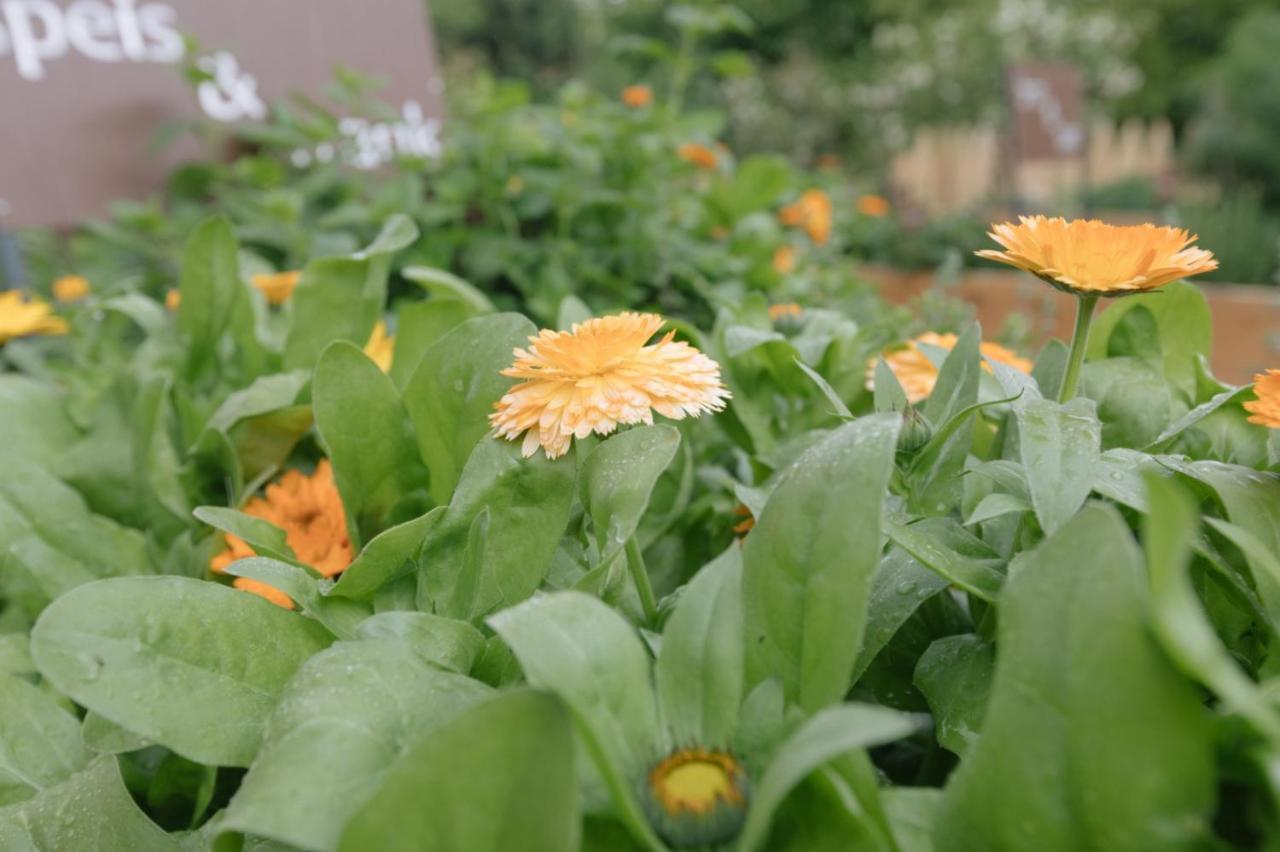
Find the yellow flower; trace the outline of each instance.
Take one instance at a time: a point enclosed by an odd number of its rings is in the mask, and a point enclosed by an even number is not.
[[[301,272],[296,270],[269,274],[258,274],[251,277],[251,284],[262,293],[270,305],[280,305],[289,299],[301,276]]]
[[[718,848],[738,835],[745,817],[748,797],[748,781],[742,766],[732,755],[722,751],[694,747],[679,749],[660,761],[648,774],[646,806],[658,834],[674,848]]]
[[[182,294],[180,290],[176,289],[170,289],[166,292],[164,302],[166,308],[171,311],[177,311],[181,304],[182,298]]]
[[[674,332],[668,332],[659,342],[645,345],[665,322],[656,314],[627,312],[574,324],[570,332],[545,330],[529,338],[529,349],[514,349],[515,363],[501,374],[524,380],[500,398],[490,419],[499,437],[512,441],[524,434],[522,453],[527,458],[541,447],[549,459],[566,454],[573,437],[581,439],[594,432],[605,436],[622,424],[653,423],[653,412],[676,420],[722,409],[730,393],[721,385],[719,365],[694,347],[673,340]]]
[[[652,104],[654,96],[651,88],[646,85],[632,85],[624,88],[621,95],[621,99],[624,104],[629,107],[635,109],[643,108]]]
[[[376,324],[370,337],[363,351],[385,373],[390,370],[394,352],[394,336],[388,335],[385,323],[379,320]]]
[[[958,339],[954,333],[941,334],[927,332],[907,342],[906,347],[886,353],[883,357],[904,391],[909,402],[914,404],[928,397],[935,386],[939,372],[919,344],[925,344],[948,350],[953,349]],[[1007,348],[993,342],[981,342],[980,353],[987,358],[1007,365],[1029,375],[1034,365]],[[866,375],[866,388],[874,391],[874,373],[877,359],[872,359],[868,364]],[[984,362],[982,366],[990,372],[990,367]]]
[[[264,497],[255,497],[242,509],[245,513],[271,522],[285,531],[287,542],[299,560],[326,577],[335,576],[347,568],[353,557],[342,504],[328,460],[321,460],[311,476],[289,469],[277,482],[266,487]],[[232,562],[256,555],[251,547],[239,537],[227,534],[226,549],[212,558],[210,566],[214,572],[224,572]],[[279,590],[265,583],[247,578],[235,578],[234,587],[258,594],[285,608],[292,608],[291,600]]]
[[[784,275],[791,273],[794,269],[796,265],[796,252],[793,246],[787,245],[781,245],[776,249],[772,259],[772,265],[775,271]]]
[[[1249,422],[1265,426],[1272,429],[1280,429],[1280,369],[1270,369],[1254,376],[1254,392],[1257,399],[1243,404],[1244,409],[1250,413]]]
[[[684,143],[678,147],[677,154],[683,160],[705,170],[711,170],[717,168],[719,157],[715,150],[707,146],[696,143]]]
[[[57,278],[52,284],[52,291],[57,301],[64,303],[78,300],[87,296],[90,291],[90,285],[88,279],[79,275],[68,275]]]
[[[1086,296],[1114,296],[1150,290],[1179,279],[1213,270],[1219,267],[1211,252],[1190,245],[1198,238],[1182,229],[1152,225],[1114,226],[1095,220],[1072,220],[1037,216],[1020,218],[1020,224],[995,224],[989,236],[1004,247],[1005,251],[979,250],[976,255],[1030,272],[1058,289]]]
[[[825,244],[829,239],[832,229],[833,207],[829,196],[820,189],[812,189],[804,192],[797,201],[782,208],[779,214],[779,220],[784,226],[804,229],[814,243],[820,245]]]
[[[13,338],[34,335],[60,335],[68,332],[67,322],[53,314],[48,304],[38,299],[32,298],[28,301],[24,293],[16,290],[0,292],[0,346]]]
[[[800,305],[793,303],[782,303],[769,306],[768,313],[771,320],[776,321],[786,317],[798,317],[802,315],[803,311]]]
[[[859,213],[870,217],[881,218],[885,216],[890,212],[891,206],[887,199],[879,195],[867,194],[859,197],[856,204],[856,208]]]

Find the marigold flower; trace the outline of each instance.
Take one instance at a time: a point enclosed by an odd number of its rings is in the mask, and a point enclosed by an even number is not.
[[[1074,220],[1069,223],[1060,217],[1020,217],[1020,224],[996,224],[988,235],[1006,250],[977,250],[976,255],[1030,272],[1058,289],[1082,295],[1114,296],[1154,289],[1176,280],[1216,269],[1218,264],[1212,253],[1190,245],[1198,238],[1183,229],[1152,225],[1114,226],[1095,220]]]
[[[1265,426],[1272,429],[1280,429],[1280,369],[1270,369],[1253,377],[1256,400],[1243,403],[1244,409],[1250,413],[1249,422]]]
[[[662,838],[676,848],[719,846],[737,835],[744,820],[749,791],[747,777],[740,763],[728,752],[695,747],[679,749],[662,760],[649,772],[647,804],[654,824]]]
[[[907,342],[906,347],[886,353],[883,357],[904,391],[909,402],[914,404],[928,397],[936,383],[939,372],[919,344],[932,345],[949,351],[954,348],[958,340],[956,334],[927,332]],[[983,356],[1007,365],[1029,375],[1034,365],[1030,360],[1021,357],[1011,350],[995,342],[980,342],[980,351]],[[877,358],[868,362],[866,374],[866,389],[874,390],[874,374]],[[984,369],[990,370],[989,364],[983,363]]]
[[[719,162],[719,157],[716,151],[708,146],[697,143],[684,143],[678,147],[677,154],[681,159],[699,168],[706,170],[711,170],[716,168]]]
[[[779,220],[784,226],[803,229],[814,243],[820,245],[824,244],[829,240],[832,229],[833,209],[830,197],[821,189],[811,189],[804,192],[797,201],[783,207],[779,213]]]
[[[390,370],[393,358],[395,337],[387,334],[386,324],[380,319],[376,324],[368,341],[362,351],[385,373]]]
[[[500,398],[490,419],[499,437],[512,441],[523,434],[522,456],[530,457],[541,447],[549,459],[566,454],[573,437],[584,438],[591,433],[609,435],[620,425],[653,422],[653,412],[676,420],[722,409],[730,394],[720,382],[720,369],[717,363],[689,344],[672,340],[675,332],[668,332],[659,342],[645,345],[665,322],[656,314],[627,312],[574,324],[571,331],[544,330],[529,338],[529,349],[514,349],[515,362],[501,374],[524,380]]]
[[[90,285],[88,279],[79,275],[67,275],[58,278],[52,282],[52,291],[56,300],[63,303],[75,301],[86,297],[90,291]]]
[[[176,289],[170,289],[166,292],[164,302],[166,308],[171,311],[177,311],[181,304],[182,298],[182,294],[180,290]]]
[[[880,195],[869,194],[858,197],[856,204],[856,209],[860,214],[877,218],[883,218],[890,212],[891,206],[887,199]]]
[[[274,306],[282,304],[290,298],[301,276],[301,271],[294,270],[270,274],[258,274],[251,277],[251,284],[262,293],[269,304]]]
[[[48,304],[36,298],[28,299],[24,293],[16,290],[0,292],[0,345],[16,338],[34,335],[59,335],[67,333],[68,326],[65,320],[54,315]]]
[[[777,321],[786,317],[798,317],[802,315],[803,310],[799,304],[793,303],[782,303],[769,305],[768,313],[771,320]]]
[[[794,269],[796,265],[796,251],[794,247],[789,245],[781,245],[775,251],[772,260],[772,266],[779,274],[786,275],[791,273]]]
[[[622,102],[628,107],[635,109],[643,108],[652,104],[654,98],[652,89],[646,85],[631,85],[623,89],[621,96]]]
[[[739,536],[744,536],[756,525],[756,520],[750,509],[744,504],[739,504],[734,510],[733,515],[744,519],[733,525],[732,531]]]
[[[326,577],[335,576],[347,568],[353,559],[352,547],[347,530],[344,510],[328,460],[321,460],[311,476],[295,470],[286,471],[277,482],[266,486],[265,497],[254,497],[243,509],[244,513],[269,521],[285,531],[287,542],[299,560]],[[227,534],[226,549],[212,558],[210,564],[212,570],[220,573],[237,560],[254,556],[254,550],[239,537]],[[292,608],[291,600],[279,590],[265,583],[247,578],[235,578],[234,587],[258,594],[285,608]]]

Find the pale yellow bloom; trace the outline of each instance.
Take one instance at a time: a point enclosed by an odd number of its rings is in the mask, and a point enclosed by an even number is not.
[[[301,271],[294,270],[270,274],[258,274],[251,277],[251,284],[262,293],[270,305],[281,305],[290,298],[301,276]]]
[[[627,106],[634,109],[642,108],[650,105],[653,101],[653,93],[651,88],[646,85],[632,85],[623,89],[621,97],[622,102]]]
[[[57,301],[65,303],[82,299],[90,293],[90,285],[88,279],[79,275],[68,275],[57,278],[52,284],[53,294]]]
[[[884,197],[872,194],[860,196],[856,203],[856,208],[859,213],[870,217],[881,218],[887,215],[891,209],[890,202]]]
[[[59,335],[67,333],[68,325],[64,320],[54,315],[48,304],[36,298],[27,299],[24,293],[15,290],[0,292],[0,345],[14,338],[35,335]]]
[[[1176,280],[1216,269],[1218,264],[1211,252],[1190,245],[1198,238],[1183,229],[1151,225],[1115,226],[1096,220],[1074,220],[1069,223],[1060,217],[1020,217],[1020,224],[996,224],[988,235],[1006,250],[977,250],[976,255],[1030,272],[1058,289],[1084,295],[1114,296],[1154,289]]]
[[[583,438],[592,433],[608,435],[620,425],[653,422],[653,412],[676,420],[722,409],[730,394],[721,383],[719,365],[694,347],[674,340],[671,331],[656,343],[645,345],[665,322],[659,315],[628,312],[574,324],[571,331],[543,330],[531,338],[528,349],[514,349],[515,363],[501,374],[524,380],[500,399],[489,419],[500,437],[511,441],[523,435],[522,455],[529,457],[541,447],[548,458],[557,458],[568,451],[572,437]]]
[[[171,289],[166,292],[164,302],[167,309],[171,311],[177,311],[181,305],[182,297],[181,289]]]
[[[830,238],[833,222],[833,207],[830,197],[821,189],[811,189],[804,192],[797,201],[783,207],[779,213],[779,220],[784,226],[804,229],[814,243],[820,245],[825,244]]]
[[[784,275],[791,273],[794,269],[796,265],[796,252],[794,247],[785,244],[780,246],[776,249],[772,259],[772,265],[775,271]]]
[[[376,324],[370,337],[363,350],[366,355],[385,373],[390,370],[394,352],[394,336],[388,335],[385,323],[379,320]]]
[[[705,170],[711,170],[716,168],[719,162],[719,157],[716,150],[698,143],[684,143],[677,148],[677,155],[683,160]]]
[[[1280,429],[1280,369],[1270,369],[1254,376],[1254,392],[1256,400],[1246,402],[1242,405],[1246,411],[1250,412],[1249,422],[1265,426],[1272,429]]]
[[[958,341],[956,334],[927,332],[907,342],[906,347],[887,352],[882,356],[903,389],[909,402],[914,404],[928,397],[936,384],[940,372],[921,347],[922,343],[950,351]],[[1005,347],[993,342],[980,342],[980,351],[983,356],[1007,365],[1029,375],[1034,364]],[[877,358],[868,363],[866,374],[866,389],[874,390],[874,375]],[[983,367],[990,372],[990,367],[984,362]]]

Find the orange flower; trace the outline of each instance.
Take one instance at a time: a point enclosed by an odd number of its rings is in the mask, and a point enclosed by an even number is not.
[[[928,332],[907,342],[906,347],[885,353],[884,359],[903,389],[909,402],[914,404],[928,397],[935,386],[939,372],[919,344],[925,344],[948,350],[953,349],[958,339],[954,333],[940,334]],[[1033,367],[1031,361],[996,343],[983,341],[980,345],[980,353],[987,358],[1007,365],[1029,375]],[[872,359],[868,364],[866,375],[866,388],[874,391],[874,373],[877,359]],[[983,367],[990,372],[990,366],[984,363]]]
[[[871,194],[859,196],[857,201],[856,208],[860,214],[877,218],[881,218],[887,215],[890,211],[891,207],[889,201],[882,196]]]
[[[182,295],[180,289],[170,289],[166,292],[164,302],[167,309],[171,311],[177,311],[181,305]]]
[[[820,171],[831,172],[838,170],[841,165],[841,159],[838,155],[830,153],[824,153],[817,158],[816,165]]]
[[[1182,229],[1152,225],[1114,226],[1095,220],[1074,220],[1068,223],[1063,218],[1020,217],[1020,224],[996,224],[988,235],[1006,250],[979,250],[976,255],[1030,272],[1058,289],[1082,295],[1114,296],[1154,289],[1176,280],[1216,269],[1218,265],[1211,252],[1190,246],[1198,238]]]
[[[285,531],[287,542],[299,560],[326,577],[332,577],[346,569],[353,559],[352,547],[347,532],[344,509],[327,460],[321,460],[311,476],[295,470],[286,471],[277,482],[266,487],[264,497],[254,497],[243,509],[244,513],[269,521]],[[232,562],[256,555],[251,547],[239,537],[227,534],[226,549],[211,559],[210,566],[214,572],[224,572]],[[285,608],[293,607],[290,599],[273,586],[248,578],[235,578],[234,587],[258,594]]]
[[[793,303],[782,303],[769,306],[768,311],[771,320],[776,321],[785,317],[798,317],[802,315],[803,311],[800,305]]]
[[[621,96],[622,102],[628,107],[635,109],[646,107],[652,104],[654,98],[652,90],[648,85],[631,85],[623,89]]]
[[[385,323],[379,320],[376,324],[370,337],[363,350],[366,355],[377,364],[384,373],[390,370],[393,358],[395,337],[387,334],[387,328]]]
[[[1256,400],[1243,403],[1244,409],[1250,413],[1249,422],[1265,426],[1272,429],[1280,429],[1280,369],[1270,369],[1253,377]]]
[[[653,422],[653,411],[676,420],[722,409],[730,393],[721,385],[719,366],[695,347],[673,340],[674,332],[668,332],[659,342],[645,345],[665,322],[659,315],[628,312],[573,324],[571,332],[544,330],[531,337],[528,349],[514,349],[515,363],[501,374],[524,380],[500,398],[490,419],[499,437],[512,441],[524,434],[522,453],[527,458],[541,447],[548,458],[557,458],[568,451],[572,438],[610,434],[620,425]]]
[[[779,220],[784,226],[804,229],[814,243],[820,245],[824,244],[829,240],[832,229],[833,211],[832,203],[828,195],[820,189],[811,189],[803,193],[797,201],[782,208],[779,214]]]
[[[262,293],[270,305],[281,305],[290,298],[301,276],[301,272],[295,270],[269,274],[260,274],[252,276],[251,281],[252,285]]]
[[[0,292],[0,346],[14,338],[35,335],[59,335],[67,333],[68,327],[66,321],[54,315],[49,305],[41,300],[33,298],[28,300],[25,294],[16,290]]]
[[[739,536],[745,536],[750,530],[754,528],[756,522],[755,518],[748,507],[744,504],[739,504],[734,510],[734,515],[744,519],[732,526],[732,531]]]
[[[715,150],[707,146],[696,143],[684,143],[678,147],[677,154],[683,160],[699,168],[706,170],[711,170],[717,168],[719,157]]]
[[[796,252],[793,246],[787,245],[781,245],[776,249],[772,259],[772,265],[775,271],[784,275],[790,274],[794,269],[796,265]]]
[[[82,299],[90,293],[90,285],[88,279],[79,275],[68,275],[57,278],[52,284],[52,291],[57,301],[65,303]]]

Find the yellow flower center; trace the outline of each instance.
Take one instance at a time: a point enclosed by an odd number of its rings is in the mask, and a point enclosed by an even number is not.
[[[724,766],[719,763],[694,759],[670,770],[665,776],[654,779],[654,787],[660,801],[672,813],[684,810],[700,813],[708,813],[720,801],[733,801],[739,799],[740,795],[732,778]]]
[[[684,748],[676,751],[657,764],[648,775],[650,816],[660,836],[675,848],[702,848],[729,841],[739,832],[746,812],[747,780],[741,766],[733,756],[725,752],[696,748]]]

